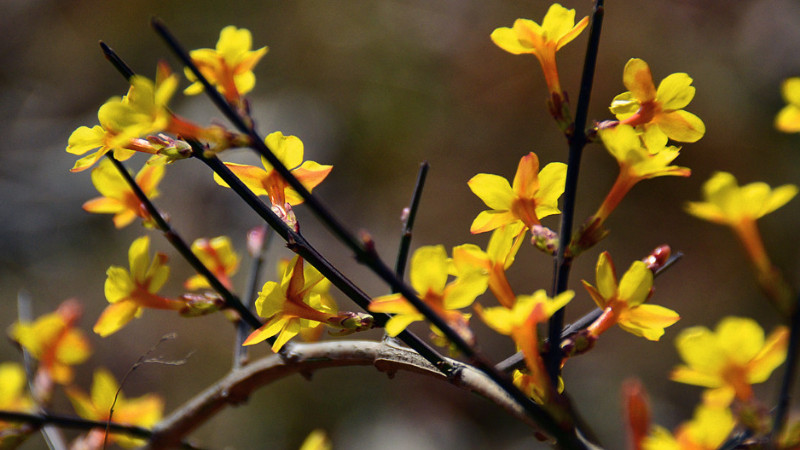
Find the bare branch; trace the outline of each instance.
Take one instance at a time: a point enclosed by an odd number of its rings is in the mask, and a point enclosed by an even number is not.
[[[232,371],[226,376],[187,402],[155,426],[152,431],[151,448],[170,448],[180,444],[183,438],[211,418],[225,407],[246,401],[250,394],[258,389],[279,379],[298,373],[307,374],[323,368],[373,365],[380,371],[391,375],[399,371],[408,371],[444,380],[448,380],[439,370],[413,350],[394,345],[390,342],[379,342],[356,340],[338,340],[318,343],[297,343],[286,356],[271,355],[256,361],[240,369]],[[477,393],[502,407],[513,416],[535,428],[534,423],[523,408],[502,389],[481,371],[471,366],[452,360],[450,361],[457,369],[449,381],[460,388]]]

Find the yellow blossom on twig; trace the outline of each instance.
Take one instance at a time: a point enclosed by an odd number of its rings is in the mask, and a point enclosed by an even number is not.
[[[678,321],[680,317],[676,312],[664,307],[645,303],[651,295],[653,282],[653,274],[643,261],[635,261],[618,282],[615,266],[608,252],[603,252],[598,259],[596,267],[596,287],[585,281],[581,281],[596,304],[603,312],[601,316],[587,328],[595,338],[615,324],[632,334],[644,337],[649,340],[656,341],[664,334],[664,329]]]
[[[640,127],[644,134],[644,139],[648,147],[664,147],[668,138],[681,142],[695,142],[705,134],[705,124],[696,116],[682,109],[691,102],[695,94],[695,88],[691,86],[692,80],[686,73],[674,73],[663,79],[656,90],[650,69],[646,62],[636,57],[628,61],[624,69],[623,82],[628,91],[615,97],[610,107],[611,112],[624,124]]]
[[[152,219],[149,214],[124,178],[109,160],[102,160],[99,165],[92,170],[91,178],[95,187],[103,196],[89,200],[83,204],[83,209],[91,213],[108,214],[114,214],[113,221],[116,228],[123,228],[139,217],[143,219],[145,225],[151,224]],[[164,165],[145,165],[134,178],[136,182],[146,196],[151,199],[157,198],[159,194],[157,187],[164,175],[165,169]]]
[[[249,30],[232,26],[227,26],[222,29],[215,49],[204,48],[191,51],[190,57],[203,76],[223,94],[229,102],[238,102],[242,95],[252,90],[256,80],[252,69],[268,51],[267,46],[251,51],[252,43],[252,36]],[[185,89],[184,93],[188,95],[195,95],[203,92],[204,87],[197,79],[192,71],[186,68],[185,76],[194,83]]]
[[[493,230],[508,224],[523,223],[524,227],[521,232],[540,224],[540,219],[560,212],[558,208],[558,199],[564,191],[566,176],[566,163],[552,162],[539,171],[539,160],[536,154],[532,152],[520,159],[512,185],[504,178],[497,175],[481,173],[471,178],[468,183],[471,190],[491,209],[480,213],[472,223],[470,231],[474,234]]]
[[[261,160],[264,169],[253,166],[233,163],[224,163],[254,194],[268,196],[277,215],[288,222],[293,222],[294,218],[291,207],[303,203],[303,198],[293,189],[287,183],[263,156]],[[321,165],[313,161],[303,161],[304,149],[302,141],[295,136],[285,136],[280,132],[274,132],[265,137],[265,144],[275,155],[292,173],[309,192],[323,181],[333,168],[329,165]],[[214,179],[220,186],[229,187],[215,172]]]
[[[409,276],[411,286],[418,292],[420,299],[424,302],[468,342],[472,342],[474,338],[468,324],[469,315],[458,310],[470,306],[477,296],[481,295],[487,288],[487,273],[475,270],[467,270],[459,274],[454,281],[447,282],[452,262],[448,257],[444,247],[440,245],[419,247],[412,256]],[[409,301],[400,294],[391,294],[373,299],[369,307],[369,311],[394,314],[386,324],[386,333],[391,336],[396,336],[413,322],[426,319]],[[454,251],[454,258],[461,257]],[[461,262],[453,264],[457,267],[461,266]]]
[[[248,336],[242,345],[253,345],[273,336],[278,336],[271,348],[276,352],[292,338],[304,330],[317,327],[321,323],[352,332],[367,329],[372,326],[372,316],[356,313],[338,313],[324,298],[323,294],[327,294],[325,287],[315,290],[316,286],[326,278],[313,266],[305,265],[302,258],[296,256],[285,268],[280,283],[271,281],[264,284],[255,304],[259,316],[268,319],[266,323]]]
[[[780,310],[787,312],[793,308],[793,291],[783,278],[779,270],[774,267],[769,257],[757,226],[756,220],[782,207],[797,195],[798,187],[790,183],[773,189],[763,182],[755,182],[740,187],[734,176],[726,172],[717,172],[703,184],[703,194],[705,201],[687,203],[686,208],[689,213],[699,218],[715,223],[725,225],[731,228],[744,247],[754,269],[761,288]]]
[[[140,316],[144,308],[149,308],[171,310],[181,310],[184,306],[184,302],[162,297],[157,294],[166,281],[169,275],[169,268],[166,264],[167,258],[165,254],[158,252],[150,261],[149,250],[149,236],[144,236],[134,240],[129,249],[129,270],[116,266],[111,266],[108,270],[105,285],[105,295],[110,305],[106,307],[92,329],[98,334],[105,337],[119,330],[134,318]]]
[[[694,327],[683,330],[676,340],[677,349],[685,364],[675,367],[670,376],[673,381],[715,389],[707,396],[723,403],[732,400],[734,396],[743,401],[749,401],[753,395],[751,384],[765,382],[774,370],[785,361],[788,342],[789,330],[781,325],[765,339],[763,329],[751,318],[725,317],[713,332],[702,326]]]
[[[540,401],[548,400],[551,385],[539,349],[539,342],[537,332],[537,325],[548,320],[554,313],[564,307],[574,296],[574,291],[566,291],[551,299],[544,290],[538,290],[532,295],[526,295],[518,296],[512,308],[508,308],[503,306],[486,308],[476,305],[475,310],[484,322],[498,333],[511,336],[517,346],[523,353],[531,379],[527,379],[521,375],[516,380],[531,389],[535,398]]]
[[[33,322],[18,322],[12,325],[10,332],[11,337],[29,352],[31,356],[39,361],[39,371],[41,375],[37,375],[37,381],[41,376],[60,384],[68,384],[72,382],[73,372],[71,366],[84,362],[91,355],[91,347],[88,340],[83,331],[75,327],[82,313],[82,307],[75,299],[64,301],[55,312],[40,317]]]
[[[539,61],[543,70],[549,92],[563,99],[564,97],[560,83],[556,61],[556,52],[577,37],[588,24],[588,17],[585,17],[575,24],[575,9],[567,9],[557,3],[550,6],[543,20],[541,25],[529,19],[517,19],[511,28],[503,27],[495,29],[491,35],[491,39],[498,47],[512,54],[533,54]]]
[[[111,373],[104,369],[97,369],[94,374],[91,392],[88,394],[73,385],[65,390],[76,412],[82,418],[101,422],[110,420],[117,423],[148,428],[156,424],[161,418],[164,405],[163,401],[157,394],[146,394],[137,398],[127,398],[122,392],[117,382]],[[117,433],[111,433],[106,437],[106,429],[97,428],[92,430],[85,436],[81,438],[81,443],[85,445],[76,448],[104,448],[104,442],[109,443],[115,442],[125,447],[139,447],[145,445],[146,441]]]
[[[205,267],[209,269],[228,290],[232,288],[230,277],[235,274],[238,269],[240,258],[233,249],[230,238],[226,236],[219,236],[210,240],[203,238],[197,239],[192,243],[191,250],[198,257]],[[211,287],[207,279],[200,274],[196,274],[187,280],[184,284],[185,288],[191,290],[197,290]]]

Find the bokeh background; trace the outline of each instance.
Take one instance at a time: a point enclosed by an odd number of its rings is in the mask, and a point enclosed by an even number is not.
[[[469,223],[484,206],[467,188],[466,181],[479,171],[512,177],[520,156],[534,150],[543,162],[566,161],[566,144],[545,112],[545,85],[535,57],[509,55],[491,44],[490,31],[523,16],[540,22],[550,3],[537,0],[238,1],[234,2],[3,0],[0,21],[0,208],[0,314],[5,328],[15,320],[17,292],[29,292],[37,316],[50,311],[66,298],[77,297],[86,305],[83,324],[88,331],[105,304],[103,285],[108,265],[127,265],[127,247],[141,233],[153,234],[153,247],[172,256],[173,275],[164,292],[177,296],[190,271],[163,239],[135,224],[118,232],[108,216],[86,214],[79,205],[96,195],[88,173],[68,173],[76,158],[64,151],[69,134],[80,125],[95,125],[97,108],[109,97],[124,94],[127,85],[99,53],[98,40],[105,40],[138,72],[152,76],[159,58],[178,65],[148,26],[149,17],[160,16],[188,48],[214,47],[221,27],[232,24],[252,30],[255,45],[271,47],[257,69],[257,86],[250,96],[261,133],[278,130],[304,139],[307,158],[336,167],[317,192],[352,230],[369,229],[386,260],[394,259],[402,209],[409,200],[419,162],[429,160],[431,168],[415,232],[415,245],[475,243],[484,246],[488,236],[470,236]],[[593,352],[569,362],[564,380],[577,406],[609,449],[623,447],[619,392],[622,379],[640,377],[651,395],[655,421],[670,428],[690,417],[701,390],[668,381],[667,373],[679,361],[672,342],[680,329],[700,324],[713,327],[720,318],[730,314],[752,316],[769,330],[780,321],[758,291],[736,241],[726,229],[696,220],[683,212],[684,201],[700,199],[700,185],[716,170],[732,171],[742,182],[765,181],[772,186],[800,182],[800,136],[776,133],[772,118],[783,105],[779,89],[782,79],[800,73],[800,4],[791,0],[705,1],[675,0],[609,0],[607,5],[590,118],[609,119],[608,102],[622,90],[621,71],[628,58],[641,57],[649,63],[657,80],[677,71],[692,75],[698,94],[687,109],[703,119],[709,131],[699,143],[686,145],[677,162],[694,170],[690,178],[661,178],[638,185],[607,222],[613,234],[575,263],[571,284],[578,292],[567,313],[571,320],[592,308],[590,297],[579,288],[579,279],[593,280],[594,261],[601,250],[608,249],[621,270],[663,242],[686,254],[680,263],[658,279],[654,302],[677,310],[683,318],[656,344],[614,329],[605,335]],[[297,376],[263,388],[244,405],[228,409],[191,436],[204,448],[297,448],[307,433],[318,426],[330,432],[336,448],[539,448],[528,429],[485,400],[442,383],[400,372],[393,380],[371,368],[348,368],[316,373],[310,382]],[[129,396],[161,391],[169,412],[228,371],[234,331],[221,315],[181,321],[169,314],[151,311],[106,340],[92,335],[95,353],[78,371],[77,383],[88,389],[93,367],[106,366],[119,378],[162,335],[175,331],[179,336],[156,351],[166,358],[180,358],[195,351],[184,366],[147,365],[136,370],[124,387]],[[191,160],[170,166],[157,203],[187,240],[229,234],[244,254],[244,233],[259,221],[231,192],[216,186],[204,165]],[[798,287],[800,202],[796,200],[759,222],[772,258]],[[578,217],[591,215],[616,177],[616,164],[598,145],[586,148],[579,189]],[[298,211],[305,235],[371,295],[383,295],[387,290],[300,207]],[[519,293],[550,286],[552,260],[525,246],[510,276]],[[558,54],[564,87],[576,98],[586,32]],[[223,120],[206,98],[177,96],[171,104],[177,112],[202,123]],[[482,349],[498,361],[513,352],[512,344],[474,321]],[[590,0],[564,2],[581,17],[590,13]],[[11,343],[2,343],[0,360],[21,360]],[[774,403],[775,383],[757,389],[768,405]],[[290,254],[277,242],[269,253],[273,259]],[[38,435],[24,445],[29,449],[45,447]],[[63,397],[57,398],[56,410],[72,411]],[[249,160],[245,152],[236,152],[222,159]],[[128,165],[137,169],[145,160],[137,156]],[[274,262],[265,272],[274,279]],[[478,301],[491,306],[490,295]],[[259,347],[253,357],[268,353]]]

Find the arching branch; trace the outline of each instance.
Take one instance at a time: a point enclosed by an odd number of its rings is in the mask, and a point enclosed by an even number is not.
[[[324,368],[374,365],[379,371],[391,374],[400,371],[409,371],[433,377],[444,381],[448,380],[442,373],[413,350],[394,345],[390,342],[380,342],[356,340],[339,340],[316,343],[296,343],[285,356],[271,355],[231,372],[216,383],[197,395],[153,427],[150,447],[155,449],[175,447],[189,434],[225,407],[243,402],[257,389],[285,377],[295,374],[309,374]],[[505,409],[513,416],[531,426],[535,426],[521,406],[482,372],[471,366],[455,361],[451,361],[457,369],[449,381],[459,387],[480,394]]]

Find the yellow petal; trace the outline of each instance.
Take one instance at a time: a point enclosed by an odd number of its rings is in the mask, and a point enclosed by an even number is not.
[[[493,230],[505,225],[514,226],[515,223],[522,223],[514,214],[509,211],[483,211],[476,217],[471,225],[470,232],[474,234]]]
[[[644,61],[637,58],[632,58],[626,64],[623,73],[623,82],[625,86],[633,95],[637,99],[641,102],[655,100],[657,91],[654,85],[652,75],[648,64]]]
[[[390,295],[378,297],[372,300],[369,306],[369,311],[373,312],[395,314],[413,314],[417,313],[416,308],[409,302],[399,294],[390,294]]]
[[[56,350],[56,359],[66,364],[73,365],[84,362],[91,355],[91,348],[87,339],[81,331],[77,330],[70,330],[62,339]]]
[[[288,169],[292,169],[300,165],[303,160],[304,150],[304,146],[301,140],[295,136],[284,136],[282,132],[276,131],[266,136],[265,140],[265,144]],[[262,156],[262,161],[268,170],[271,168]]]
[[[620,316],[618,322],[620,327],[636,335],[644,337],[649,340],[656,341],[664,334],[664,328],[677,322],[680,318],[676,312],[667,308],[658,305],[642,304],[637,307],[626,310]]]
[[[279,284],[270,280],[264,284],[255,303],[256,309],[259,316],[265,318],[269,318],[282,311],[285,303],[287,301],[285,292],[281,289]]]
[[[554,208],[557,214],[558,198],[563,194],[565,187],[567,165],[559,162],[554,162],[546,165],[538,175],[539,184],[538,191],[535,196],[537,200],[537,208],[536,212],[538,217],[542,218],[550,214],[539,214],[539,206],[543,207]]]
[[[104,287],[105,296],[109,303],[115,303],[129,297],[136,287],[128,271],[121,267],[115,266],[110,266],[106,273],[107,277]]]
[[[286,317],[282,316],[277,316],[272,319],[251,333],[243,343],[242,345],[247,346],[259,343],[275,335],[280,331],[284,324]]]
[[[443,293],[448,275],[448,258],[444,246],[440,245],[428,246],[421,247],[414,252],[411,260],[410,283],[423,298],[430,291],[438,294]]]
[[[93,213],[111,213],[115,214],[125,209],[125,204],[118,200],[113,198],[101,197],[97,197],[86,202],[81,206],[85,211]]]
[[[668,76],[661,81],[657,90],[657,99],[663,110],[680,110],[687,106],[691,101],[695,94],[695,88],[691,86],[692,78],[685,73],[675,73]]]
[[[124,300],[108,305],[98,319],[92,330],[103,338],[118,331],[134,318],[140,310],[139,306],[133,300]]]
[[[138,283],[142,283],[145,281],[147,271],[150,265],[149,248],[149,236],[143,236],[136,239],[131,245],[128,253],[130,272],[134,281]]]
[[[480,305],[476,305],[475,310],[479,317],[490,327],[501,334],[510,335],[516,322],[512,310],[501,306],[498,307],[484,308]]]
[[[641,305],[647,298],[653,285],[653,274],[642,261],[635,261],[626,272],[620,281],[618,289],[619,293],[619,300],[624,301],[631,307]]]
[[[497,175],[481,173],[476,175],[469,180],[468,185],[472,192],[477,196],[490,208],[496,210],[509,210],[514,196],[511,186],[506,179]]]
[[[299,333],[300,329],[300,318],[291,318],[285,322],[285,324],[283,328],[279,334],[272,347],[272,352],[278,352],[288,341]]]
[[[800,77],[793,77],[785,80],[784,81],[781,86],[781,91],[784,99],[789,103],[796,106],[800,106]]]
[[[786,204],[796,196],[798,192],[798,186],[791,184],[787,184],[773,189],[765,202],[763,202],[762,206],[756,214],[756,217],[761,217],[771,212],[772,212]]]
[[[465,308],[471,305],[477,297],[485,292],[488,286],[488,273],[475,271],[465,275],[461,276],[447,287],[445,291],[445,296],[443,304],[444,308],[449,310]]]
[[[529,42],[521,42],[513,28],[502,27],[494,30],[490,36],[491,40],[500,48],[510,53],[518,55],[519,54],[534,53],[535,51]]]
[[[232,163],[223,163],[256,195],[268,195],[268,193],[264,186],[264,183],[268,175],[263,169],[254,166]],[[229,187],[225,181],[223,181],[215,172],[214,177],[215,182],[224,187]]]
[[[512,190],[517,197],[528,199],[533,199],[540,186],[539,179],[539,161],[538,157],[535,153],[531,152],[527,155],[523,156],[520,160],[512,185]],[[487,201],[487,206],[490,206]],[[501,209],[497,208],[492,209]]]
[[[775,127],[780,131],[789,133],[800,132],[800,107],[793,104],[792,105],[788,105],[781,109],[775,119]]]
[[[727,362],[727,356],[721,351],[716,337],[711,331],[704,327],[690,327],[682,331],[678,336],[675,341],[678,352],[683,360],[692,368],[715,377],[719,378],[719,371],[724,367]]]
[[[764,345],[764,332],[760,325],[752,319],[736,317],[726,317],[720,321],[715,330],[720,349],[740,365],[744,365],[751,361],[758,353]]]
[[[100,368],[95,371],[90,395],[92,402],[99,412],[107,417],[114,402],[116,397],[119,402],[118,394],[119,386],[113,375],[108,370]]]
[[[610,112],[615,115],[618,120],[623,120],[637,112],[641,105],[638,99],[629,91],[628,91],[618,95],[613,99],[609,108]]]
[[[773,331],[770,335],[759,352],[748,365],[748,381],[751,383],[760,383],[766,381],[774,370],[782,364],[786,360],[789,335],[789,330],[785,327],[780,327]]]
[[[101,126],[97,125],[91,128],[84,126],[82,126],[75,130],[70,136],[68,140],[68,146],[66,147],[66,151],[73,154],[81,155],[89,151],[103,146],[106,132]]]
[[[424,315],[416,313],[418,314],[399,314],[391,317],[385,326],[385,330],[388,335],[394,337],[401,333],[407,326],[416,321],[424,320]]]
[[[679,142],[686,142],[690,143],[695,142],[704,136],[706,129],[704,124],[700,118],[695,115],[683,110],[680,110],[657,115],[655,122],[659,127],[669,138]]]
[[[597,289],[601,295],[606,301],[603,302],[604,306],[609,299],[616,298],[618,286],[617,281],[617,276],[614,264],[608,252],[604,252],[599,256],[596,268],[596,277]]]

